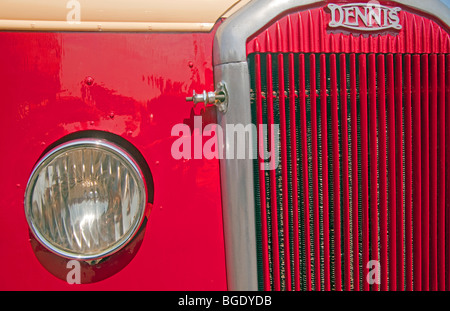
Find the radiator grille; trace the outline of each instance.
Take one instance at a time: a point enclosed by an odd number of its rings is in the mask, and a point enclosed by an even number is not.
[[[280,124],[279,142],[272,147],[270,141],[274,134],[269,128],[268,136],[258,134],[258,146],[269,150],[280,158],[276,170],[261,170],[260,165],[265,161],[259,156],[254,162],[254,175],[257,228],[259,285],[263,290],[450,290],[450,198],[446,198],[445,191],[450,189],[450,152],[446,137],[450,137],[450,126],[446,120],[450,120],[450,55],[443,53],[295,53],[291,52],[263,53],[255,52],[248,55],[251,84],[252,119],[255,124]],[[367,282],[367,276],[375,270],[366,263],[376,259],[380,264],[380,284]]]

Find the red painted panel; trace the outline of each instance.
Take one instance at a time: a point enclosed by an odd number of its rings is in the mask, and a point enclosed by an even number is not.
[[[175,160],[171,155],[171,145],[178,137],[171,137],[171,129],[175,124],[184,123],[192,127],[194,114],[203,116],[203,125],[215,122],[215,109],[192,108],[184,99],[194,90],[213,89],[213,81],[211,51],[214,32],[203,34],[71,33],[14,33],[2,32],[0,36],[0,139],[2,146],[0,169],[3,177],[0,182],[0,229],[0,260],[1,290],[8,289],[83,289],[212,290],[226,290],[219,169],[218,160],[195,159]],[[24,213],[23,201],[26,184],[35,163],[48,146],[68,134],[83,130],[98,130],[117,134],[131,143],[141,152],[151,170],[155,185],[154,202],[141,246],[136,255],[121,271],[100,282],[86,285],[70,285],[52,275],[38,262],[30,244],[28,228]],[[89,75],[94,81],[84,82]],[[197,132],[193,138],[201,138]]]

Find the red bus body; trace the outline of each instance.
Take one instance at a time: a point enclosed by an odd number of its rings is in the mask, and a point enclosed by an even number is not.
[[[173,159],[170,153],[171,145],[177,137],[171,137],[171,128],[178,123],[193,124],[193,115],[203,116],[204,123],[215,123],[215,112],[186,104],[185,97],[194,90],[213,88],[212,63],[212,40],[215,32],[205,33],[142,34],[138,33],[82,33],[0,32],[1,130],[2,155],[0,163],[2,172],[0,204],[3,215],[0,219],[1,270],[0,289],[19,290],[81,289],[116,290],[124,289],[137,290],[227,290],[226,284],[219,171],[218,160],[196,159],[181,161]],[[112,133],[120,136],[134,145],[144,157],[152,173],[155,191],[154,200],[142,244],[135,258],[121,271],[102,281],[77,287],[52,275],[41,265],[31,247],[29,231],[23,208],[24,192],[30,174],[36,162],[48,147],[67,135],[75,132],[92,130]]]
[[[235,289],[286,290],[450,290],[450,199],[445,195],[450,184],[450,145],[446,139],[450,134],[450,44],[448,16],[441,20],[420,5],[415,6],[398,1],[382,1],[386,28],[369,33],[357,24],[355,31],[344,17],[333,25],[335,2],[356,12],[365,4],[348,1],[308,1],[274,0],[274,7],[286,9],[270,13],[265,0],[255,0],[227,21],[220,18],[210,32],[30,31],[0,30],[0,144],[0,290],[231,290]],[[82,285],[70,284],[66,281],[68,259],[56,255],[40,244],[32,234],[24,212],[24,195],[33,168],[48,151],[62,143],[79,137],[99,137],[125,144],[137,154],[144,168],[149,193],[147,218],[140,230],[128,245],[104,261],[82,263]],[[244,119],[260,124],[280,121],[280,171],[256,171],[250,184],[238,179],[265,162],[261,157],[246,163],[195,155],[210,138],[201,131],[208,125],[221,125]],[[229,110],[221,113],[214,105],[193,105],[185,100],[195,92],[214,90],[218,82],[224,82],[231,88]],[[171,149],[178,136],[173,133],[174,125],[184,124],[189,127],[192,150],[190,159],[174,159]],[[250,33],[231,35],[234,23],[247,17],[267,19],[257,30],[246,24],[239,29]],[[381,280],[376,285],[365,282],[370,260],[381,262]],[[234,35],[239,46],[226,46]],[[258,136],[259,149],[264,148],[264,137]],[[448,2],[435,0],[433,6],[442,4],[449,8]],[[196,117],[202,117],[201,129],[196,126]]]

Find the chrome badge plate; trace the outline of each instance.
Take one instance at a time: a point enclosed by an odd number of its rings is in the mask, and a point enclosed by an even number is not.
[[[402,25],[400,23],[399,13],[402,9],[398,7],[391,8],[372,2],[367,3],[351,3],[340,5],[330,3],[327,7],[330,11],[331,19],[328,26],[332,28],[345,28],[362,31],[378,31],[388,29],[393,29],[398,30],[402,29]]]

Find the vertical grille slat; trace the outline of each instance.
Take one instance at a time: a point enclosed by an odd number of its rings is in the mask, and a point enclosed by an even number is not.
[[[385,63],[384,55],[378,55],[377,67],[378,73],[377,77],[378,83],[378,122],[379,129],[384,129],[379,131],[379,174],[380,212],[380,246],[381,288],[382,292],[388,290],[388,223],[387,212],[388,214],[387,205],[387,179],[386,174],[387,170],[386,131],[386,108],[386,99],[385,76]]]
[[[270,290],[270,275],[268,241],[267,215],[266,212],[267,205],[266,200],[266,190],[265,175],[259,174],[260,197],[261,213],[261,233],[263,273],[264,286],[264,290]],[[263,122],[262,86],[260,78],[256,82],[256,92],[257,128],[259,129]],[[255,72],[257,76],[261,76],[261,61],[259,53],[255,58]],[[258,142],[258,146],[259,150],[265,150],[264,140],[259,137]],[[260,153],[258,153],[258,169],[264,164],[264,160]]]
[[[287,290],[291,290],[291,273],[290,250],[289,213],[289,205],[288,200],[289,196],[288,189],[288,162],[287,139],[287,131],[286,108],[285,103],[286,99],[285,90],[284,63],[284,55],[280,52],[277,56],[278,64],[278,98],[280,122],[280,130],[281,162],[281,177],[282,199],[282,213],[283,241],[282,239],[283,247],[283,262],[282,262],[284,269],[284,282],[282,282]],[[282,41],[279,37],[277,41]]]
[[[428,55],[421,55],[421,132],[422,136],[421,143],[422,161],[421,165],[422,173],[422,187],[421,191],[422,197],[421,207],[422,211],[422,271],[422,290],[427,291],[429,290],[430,261],[429,254],[430,249],[429,246],[429,179],[429,150],[430,152],[429,143],[429,100],[428,61]]]
[[[446,285],[446,290],[450,290],[450,199],[446,199],[445,205],[446,221]],[[446,120],[450,120],[450,59],[450,55],[446,55],[446,62],[445,69],[446,75],[446,80],[445,87],[446,85],[445,98],[445,112]],[[446,193],[450,193],[450,144],[446,142],[445,149],[445,164],[446,168],[445,175],[445,185]],[[446,122],[445,132],[446,138],[450,138],[450,122]]]
[[[292,198],[293,220],[293,234],[294,258],[300,258],[299,245],[299,215],[298,192],[298,187],[297,158],[297,152],[291,152],[292,182]],[[292,150],[297,150],[296,130],[295,97],[294,55],[290,52],[289,57],[289,101],[290,123],[290,142]],[[294,285],[296,290],[300,290],[300,264],[298,260],[294,260]],[[305,203],[308,204],[307,193],[304,189]],[[303,99],[299,97],[300,101],[300,105],[302,105]],[[305,204],[305,211],[310,210]],[[309,260],[307,256],[305,260]]]
[[[395,135],[396,137],[395,128],[395,105],[394,82],[394,62],[392,54],[388,54],[386,63],[387,79],[387,104],[388,126],[388,186],[389,234],[389,290],[397,290],[397,260],[396,253],[397,251],[396,238],[397,233],[396,220],[396,160],[395,156],[396,152],[395,148],[396,146]]]
[[[404,92],[404,118],[405,150],[405,240],[406,246],[405,250],[406,266],[406,291],[413,291],[413,234],[412,201],[412,127],[411,94],[411,55],[404,55],[404,83],[405,87]]]
[[[271,280],[273,284],[273,288],[276,290],[281,290],[280,279],[280,266],[279,249],[278,226],[278,205],[277,194],[276,173],[276,169],[269,170],[270,190],[270,206],[271,228],[271,244],[272,266],[272,276]],[[269,134],[269,137],[273,137],[272,127],[269,125],[275,124],[274,115],[274,99],[273,92],[272,69],[272,55],[267,53],[266,58],[266,86],[267,114]],[[271,158],[273,159],[278,151],[271,145],[269,150],[271,150]],[[270,42],[269,37],[267,42]]]
[[[404,242],[404,229],[405,225],[404,220],[404,188],[406,185],[404,182],[404,153],[403,136],[404,132],[403,127],[403,79],[403,62],[401,54],[395,54],[395,79],[394,83],[395,93],[395,121],[396,141],[395,145],[396,155],[396,167],[397,171],[396,180],[396,196],[397,194],[396,209],[397,212],[396,217],[397,222],[396,227],[398,231],[397,236],[397,290],[401,291],[405,290],[404,255],[405,251]]]
[[[324,265],[324,289],[328,291],[331,289],[331,278],[330,255],[329,220],[329,200],[328,195],[329,191],[328,176],[328,130],[327,125],[328,121],[327,112],[328,98],[327,91],[326,54],[320,54],[320,92],[321,138],[320,136],[321,144],[321,151],[322,155],[321,160],[322,176],[322,207],[323,221],[322,225],[323,229]]]
[[[446,118],[445,95],[445,57],[442,53],[438,58],[438,128],[438,204],[438,234],[438,248],[437,252],[438,260],[438,290],[445,290],[446,267],[445,256],[445,204],[446,200],[445,183],[445,179],[446,169],[445,165],[446,149],[445,141],[446,137]]]
[[[377,114],[376,81],[376,54],[369,54],[369,60],[368,76],[369,84],[369,140],[370,178],[370,224],[371,254],[370,256],[371,260],[378,260],[378,186],[372,186],[378,184],[377,138],[378,134],[377,127]],[[371,290],[378,291],[378,284],[374,283]]]
[[[337,74],[337,68],[336,55],[332,54],[330,57],[330,82],[331,86],[330,89],[331,113],[332,149],[333,191],[333,215],[334,219],[333,226],[334,245],[333,249],[334,253],[334,276],[335,290],[339,291],[342,289],[341,280],[341,229],[340,202],[341,198],[340,187],[340,169],[339,134],[338,111],[338,97]]]
[[[430,118],[429,140],[430,146],[430,212],[430,234],[429,232],[430,240],[430,290],[436,291],[438,287],[437,251],[437,200],[438,196],[437,187],[437,137],[438,139],[437,125],[438,121],[437,116],[437,104],[438,106],[437,97],[438,94],[437,89],[437,55],[432,53],[429,57],[430,63],[430,104],[429,108]]]
[[[360,119],[360,125],[359,129],[361,133],[361,168],[362,172],[361,177],[362,207],[361,205],[362,213],[362,259],[364,264],[362,268],[363,276],[367,276],[369,272],[368,266],[367,266],[370,260],[369,229],[369,168],[368,145],[368,122],[367,89],[367,74],[366,55],[362,53],[359,57],[359,97]],[[363,289],[367,292],[370,288],[370,284],[363,279]]]
[[[414,263],[413,269],[414,273],[414,290],[422,290],[422,221],[421,212],[422,196],[421,191],[422,177],[421,162],[422,164],[421,153],[421,90],[420,72],[421,68],[420,61],[420,55],[413,55],[413,84],[412,91],[413,105],[412,109],[413,121],[413,134],[412,132],[414,142],[413,149],[413,214],[413,225],[414,231],[413,235]]]
[[[357,93],[356,56],[353,52],[350,56],[350,93],[351,115],[350,117],[351,121],[351,149],[352,157],[351,155],[352,167],[352,228],[353,232],[352,236],[353,242],[353,289],[359,291],[360,289],[360,258],[359,235],[359,186],[358,165],[359,161],[358,152],[358,123],[357,119],[358,111]]]
[[[340,54],[339,58],[340,60],[340,103],[341,115],[340,124],[342,136],[342,189],[343,199],[342,197],[343,205],[343,223],[344,255],[344,289],[348,291],[351,289],[351,254],[350,219],[350,209],[349,186],[349,151],[348,128],[347,87],[347,63],[345,54]]]
[[[310,78],[309,82],[310,86],[309,93],[311,114],[310,118],[311,122],[312,167],[313,198],[314,239],[314,248],[315,276],[314,274],[315,282],[315,290],[321,290],[321,255],[320,248],[321,250],[320,221],[320,215],[319,184],[318,159],[318,140],[317,109],[316,73],[316,58],[315,54],[310,54]]]
[[[310,232],[310,208],[309,201],[310,203],[309,188],[309,175],[308,160],[309,162],[308,149],[307,124],[306,107],[306,96],[305,91],[306,87],[305,80],[305,59],[303,54],[299,56],[299,82],[300,124],[301,146],[301,157],[303,177],[304,215],[304,237],[305,253],[306,289],[310,291],[312,287],[311,280],[311,255]],[[319,248],[319,244],[315,244],[315,248]],[[293,109],[295,106],[295,100],[293,103]]]

